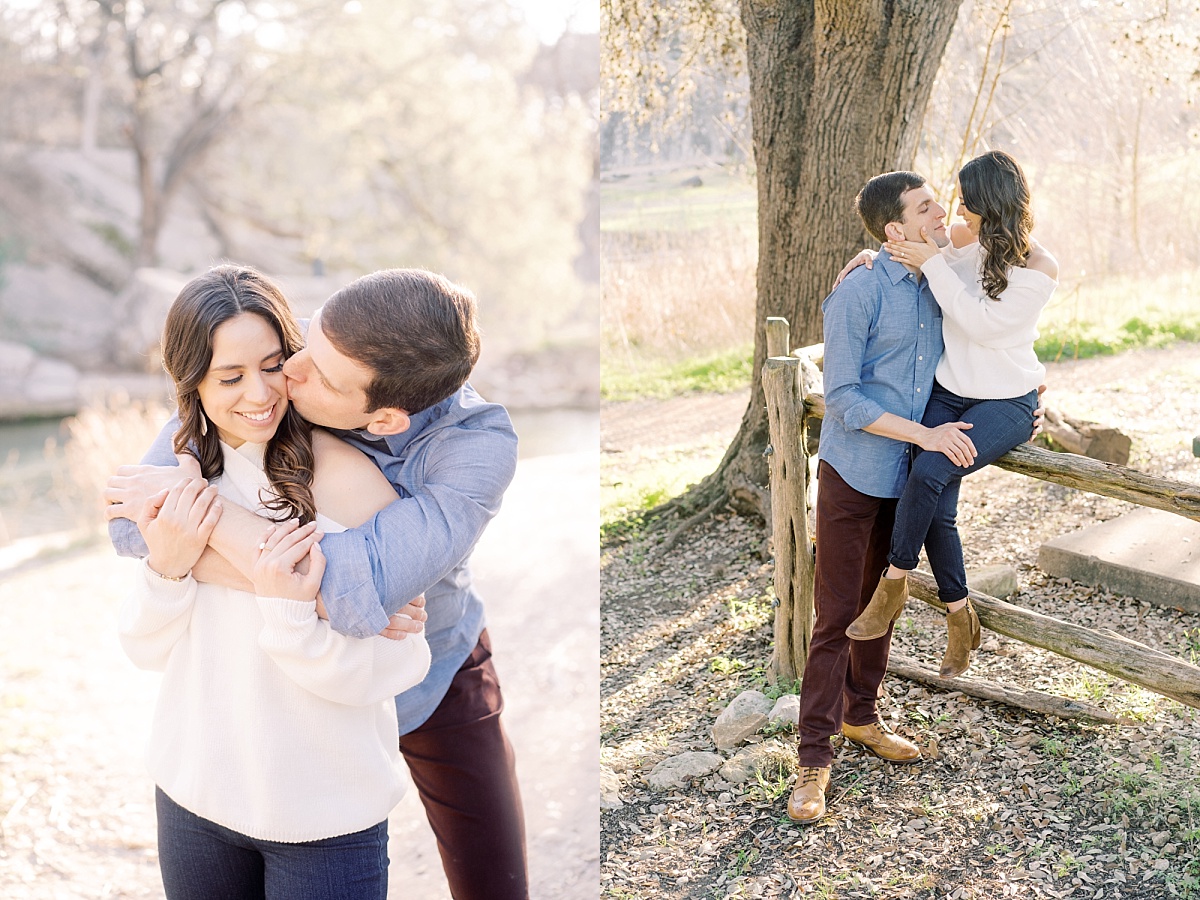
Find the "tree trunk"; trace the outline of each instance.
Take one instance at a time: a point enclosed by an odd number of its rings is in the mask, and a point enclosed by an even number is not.
[[[746,29],[758,202],[758,253],[756,322],[779,316],[791,322],[792,342],[800,346],[822,341],[820,305],[840,267],[869,240],[852,208],[854,197],[871,175],[911,166],[917,148],[920,125],[961,0],[875,0],[848,4],[839,0],[741,0],[741,18]],[[764,513],[768,472],[762,453],[768,441],[761,371],[766,355],[765,336],[756,328],[751,397],[738,433],[717,470],[691,493],[685,505],[698,509],[724,494],[740,510],[748,500]]]

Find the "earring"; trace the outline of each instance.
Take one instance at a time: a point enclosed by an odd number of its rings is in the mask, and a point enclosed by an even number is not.
[[[201,417],[201,421],[200,432],[202,436],[206,436],[208,432],[207,416],[202,412]]]

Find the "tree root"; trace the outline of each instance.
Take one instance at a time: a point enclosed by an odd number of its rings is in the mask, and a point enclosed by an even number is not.
[[[726,499],[723,494],[715,498],[710,504],[700,511],[689,517],[677,526],[656,549],[657,555],[664,555],[672,550],[687,531],[695,525],[709,517]]]

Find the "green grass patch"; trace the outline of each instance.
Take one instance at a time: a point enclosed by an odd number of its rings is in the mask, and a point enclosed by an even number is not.
[[[602,461],[601,484],[601,539],[603,543],[630,539],[640,533],[644,524],[644,512],[677,496],[715,470],[723,450],[719,448],[710,453],[694,454],[678,454],[661,457],[631,470],[618,473],[607,468]]]
[[[635,361],[614,352],[603,354],[601,371],[601,397],[608,401],[624,401],[638,399],[663,399],[693,393],[728,393],[748,389],[752,374],[753,345],[747,344],[735,348],[706,356],[676,361],[646,359]]]

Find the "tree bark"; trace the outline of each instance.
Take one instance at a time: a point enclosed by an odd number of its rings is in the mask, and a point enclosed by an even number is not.
[[[757,323],[775,315],[789,320],[795,345],[813,344],[822,340],[820,305],[841,265],[864,245],[868,238],[852,208],[854,197],[869,177],[885,171],[908,168],[915,157],[921,121],[961,0],[871,0],[849,4],[839,0],[741,0],[741,19],[746,29],[758,205]],[[760,498],[757,511],[764,514],[768,472],[762,454],[769,436],[760,374],[767,355],[765,336],[756,328],[751,397],[738,432],[717,470],[699,485],[683,505],[696,509],[725,494],[742,510],[738,497]]]

